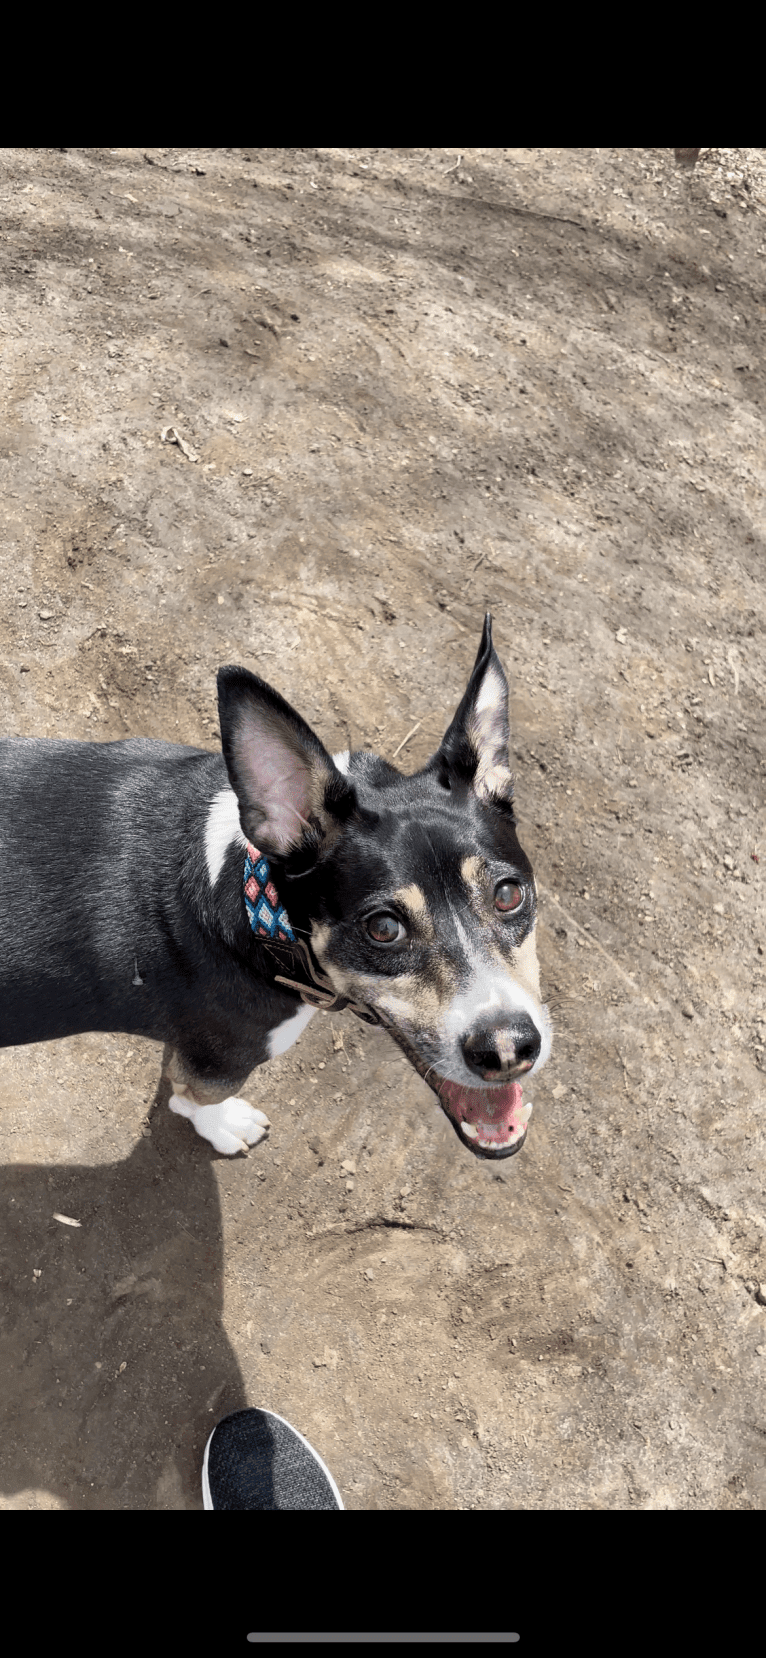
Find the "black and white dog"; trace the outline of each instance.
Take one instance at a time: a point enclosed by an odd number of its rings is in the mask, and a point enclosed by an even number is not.
[[[331,756],[306,723],[268,684],[240,667],[221,668],[217,679],[223,754],[144,739],[105,743],[28,739],[0,740],[0,1047],[97,1030],[128,1032],[168,1042],[171,1102],[220,1153],[232,1154],[263,1138],[269,1119],[236,1095],[251,1069],[291,1046],[318,1006],[345,1006],[385,1026],[435,1092],[464,1144],[483,1158],[506,1158],[521,1149],[529,1115],[519,1079],[539,1070],[551,1052],[551,1023],[541,999],[535,939],[536,891],[532,870],[516,836],[508,758],[507,688],[486,617],[477,659],[462,701],[435,755],[412,777],[365,751]]]

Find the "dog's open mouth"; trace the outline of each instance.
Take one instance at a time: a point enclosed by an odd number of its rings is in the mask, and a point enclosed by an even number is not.
[[[470,1149],[485,1157],[502,1157],[512,1155],[520,1149],[526,1134],[532,1105],[523,1103],[521,1084],[516,1083],[488,1088],[469,1088],[444,1078],[435,1076],[432,1085],[446,1113]]]
[[[477,1155],[485,1158],[496,1159],[512,1156],[522,1149],[532,1108],[531,1103],[524,1105],[521,1085],[516,1082],[482,1088],[470,1088],[437,1074],[432,1067],[427,1067],[410,1043],[387,1019],[385,1025],[389,1033],[403,1050],[413,1066],[437,1095],[442,1107],[464,1144]]]

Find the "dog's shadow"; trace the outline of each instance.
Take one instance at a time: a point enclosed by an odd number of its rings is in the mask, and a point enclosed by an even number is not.
[[[201,1509],[200,1466],[207,1437],[220,1417],[247,1404],[237,1360],[221,1324],[223,1273],[221,1212],[213,1165],[217,1155],[168,1110],[169,1085],[162,1081],[150,1110],[150,1137],[141,1138],[126,1162],[98,1167],[13,1165],[3,1171],[1,1260],[3,1288],[0,1342],[5,1425],[0,1441],[0,1488],[9,1500],[22,1493],[18,1506],[46,1506],[46,1496],[67,1509]],[[66,1225],[56,1215],[79,1221],[79,1226]]]

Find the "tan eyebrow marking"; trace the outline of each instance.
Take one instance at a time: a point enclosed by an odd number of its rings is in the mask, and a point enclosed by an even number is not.
[[[405,887],[396,890],[393,896],[418,928],[428,940],[433,940],[435,933],[434,925],[423,890],[413,883]]]

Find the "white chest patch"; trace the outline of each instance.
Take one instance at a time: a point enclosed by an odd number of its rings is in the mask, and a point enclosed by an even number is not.
[[[287,1051],[294,1043],[300,1035],[317,1009],[313,1006],[303,1003],[295,1014],[271,1031],[268,1038],[268,1053],[270,1059]]]

